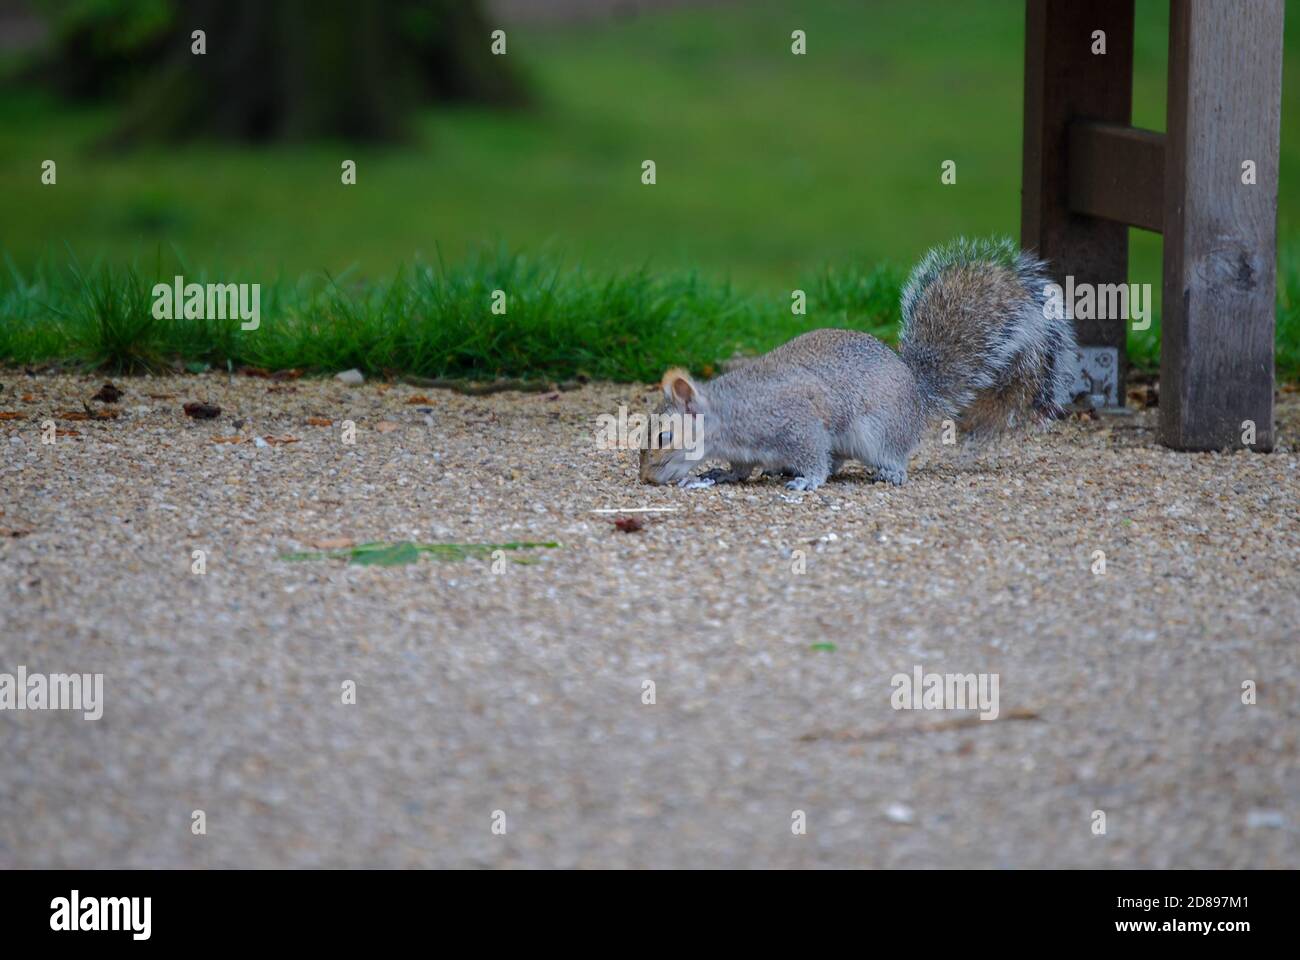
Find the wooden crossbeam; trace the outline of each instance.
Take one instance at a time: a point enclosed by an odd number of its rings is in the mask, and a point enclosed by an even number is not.
[[[1162,231],[1164,218],[1165,141],[1164,134],[1120,124],[1094,121],[1074,121],[1069,125],[1068,156],[1068,193],[1070,210],[1074,213],[1138,227],[1157,232]]]

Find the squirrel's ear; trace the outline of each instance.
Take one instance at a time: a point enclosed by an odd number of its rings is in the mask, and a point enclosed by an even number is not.
[[[665,373],[662,380],[662,388],[667,400],[685,407],[698,399],[698,391],[686,370],[678,368],[672,368]]]

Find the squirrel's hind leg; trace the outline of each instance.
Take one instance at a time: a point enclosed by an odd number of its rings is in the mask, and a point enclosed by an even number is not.
[[[872,477],[874,481],[884,482],[896,486],[901,486],[905,484],[907,479],[907,472],[905,467],[876,467]]]
[[[919,431],[903,419],[867,414],[856,419],[845,439],[856,457],[868,468],[873,480],[899,486],[905,484],[907,479],[907,466],[912,452],[919,442]]]

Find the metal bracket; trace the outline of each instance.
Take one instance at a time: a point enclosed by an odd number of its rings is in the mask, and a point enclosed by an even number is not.
[[[1071,395],[1082,403],[1090,404],[1094,409],[1121,407],[1118,391],[1118,351],[1116,347],[1092,347],[1084,346],[1077,349],[1074,384]]]

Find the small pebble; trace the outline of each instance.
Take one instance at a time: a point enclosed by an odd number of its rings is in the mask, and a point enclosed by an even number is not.
[[[1247,827],[1251,829],[1266,828],[1282,828],[1286,826],[1286,820],[1284,815],[1281,811],[1273,810],[1258,809],[1247,812]]]
[[[903,824],[910,824],[914,822],[915,816],[914,812],[911,807],[901,803],[896,802],[889,805],[886,809],[885,813],[887,818],[893,822]]]

